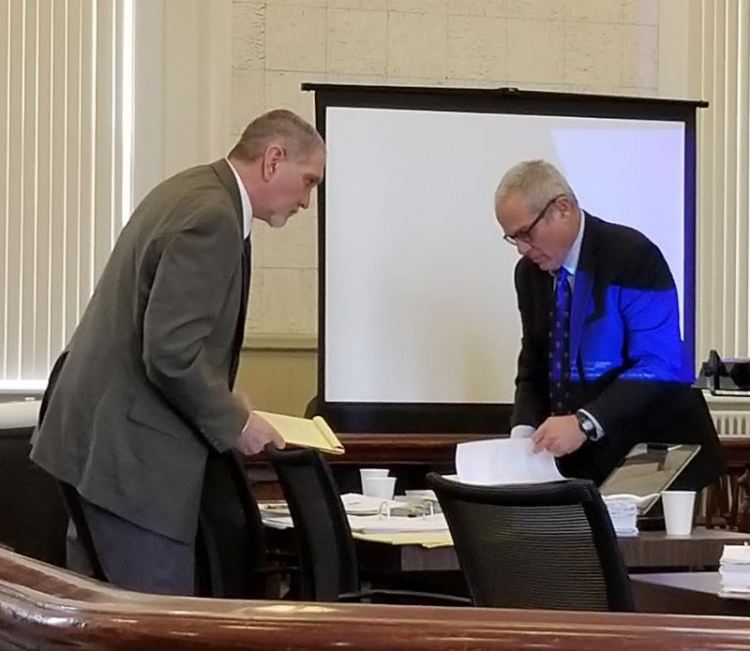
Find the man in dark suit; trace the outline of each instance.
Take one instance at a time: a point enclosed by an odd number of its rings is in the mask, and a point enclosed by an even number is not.
[[[581,210],[573,190],[555,167],[544,161],[524,161],[507,172],[496,191],[496,216],[508,242],[516,246],[521,257],[514,274],[522,325],[522,346],[519,358],[512,423],[514,436],[532,435],[536,450],[547,450],[556,456],[562,474],[602,482],[635,444],[642,442],[700,443],[701,451],[677,480],[676,487],[698,489],[718,478],[724,469],[718,438],[702,393],[691,388],[693,377],[681,339],[677,293],[669,267],[658,248],[637,230],[603,221]]]
[[[315,129],[290,111],[271,111],[250,123],[227,159],[189,169],[161,183],[144,198],[121,233],[86,310],[64,354],[53,371],[31,457],[48,472],[77,490],[107,579],[122,587],[146,592],[192,594],[194,589],[195,540],[204,474],[209,453],[234,449],[253,455],[269,442],[284,447],[278,432],[253,411],[247,398],[232,391],[243,339],[250,275],[250,233],[252,217],[279,228],[300,208],[308,207],[311,192],[323,178],[326,148]]]

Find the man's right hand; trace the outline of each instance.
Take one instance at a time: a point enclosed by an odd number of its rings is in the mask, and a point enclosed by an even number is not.
[[[269,443],[273,443],[276,448],[281,449],[285,448],[285,442],[277,430],[269,423],[255,412],[250,410],[247,422],[241,433],[237,444],[237,448],[242,454],[250,456],[259,453]]]

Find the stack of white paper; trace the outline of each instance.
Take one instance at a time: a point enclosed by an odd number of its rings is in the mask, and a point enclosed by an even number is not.
[[[565,478],[559,473],[553,456],[547,451],[533,453],[533,441],[527,439],[495,439],[462,443],[456,446],[456,468],[459,481],[463,483],[489,485],[535,483],[561,480]]]
[[[603,500],[609,513],[615,532],[618,536],[638,536],[637,519],[638,509],[636,500],[621,495],[621,497],[604,497]]]
[[[729,595],[750,595],[750,545],[725,545],[720,561],[720,594]]]

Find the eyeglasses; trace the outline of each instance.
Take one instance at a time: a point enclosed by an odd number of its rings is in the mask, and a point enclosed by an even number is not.
[[[522,229],[513,234],[506,234],[503,236],[505,241],[512,245],[516,246],[519,242],[530,243],[533,237],[532,232],[535,227],[538,223],[545,215],[548,209],[559,199],[567,195],[564,194],[559,194],[552,198],[543,208],[529,226]]]

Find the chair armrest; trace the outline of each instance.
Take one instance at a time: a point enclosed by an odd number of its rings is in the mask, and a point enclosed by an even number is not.
[[[376,603],[411,604],[415,603],[422,604],[462,606],[473,606],[472,600],[468,598],[445,594],[403,590],[373,589],[368,589],[355,592],[340,594],[337,600],[341,602],[359,602],[366,599],[371,599]]]

